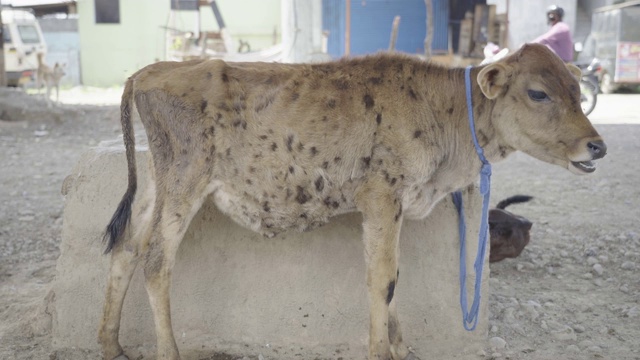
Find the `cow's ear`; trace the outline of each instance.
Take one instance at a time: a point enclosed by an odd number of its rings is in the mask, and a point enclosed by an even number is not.
[[[582,71],[578,67],[573,64],[569,63],[567,63],[566,66],[569,71],[579,80],[580,79],[582,75]]]
[[[495,99],[501,93],[511,76],[511,67],[506,64],[498,62],[489,65],[483,68],[478,74],[477,81],[483,94],[489,99]]]

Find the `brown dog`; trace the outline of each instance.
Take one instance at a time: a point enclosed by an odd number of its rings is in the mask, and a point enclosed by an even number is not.
[[[523,217],[504,210],[508,205],[519,203],[528,202],[533,197],[522,195],[515,195],[499,202],[495,209],[491,209],[489,213],[490,241],[491,241],[490,256],[490,262],[497,262],[507,258],[514,258],[518,256],[529,242],[530,238],[530,231],[532,224],[530,221]]]

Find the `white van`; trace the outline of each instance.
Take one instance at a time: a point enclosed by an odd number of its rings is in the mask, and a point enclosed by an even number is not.
[[[3,33],[4,39],[5,69],[9,86],[19,86],[34,80],[38,65],[37,54],[40,53],[46,54],[47,48],[38,22],[33,14],[25,10],[9,9],[4,8],[2,12]]]

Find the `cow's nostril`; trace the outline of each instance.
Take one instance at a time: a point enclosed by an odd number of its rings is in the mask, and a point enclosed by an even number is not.
[[[592,141],[587,144],[589,151],[594,159],[603,158],[606,154],[607,147],[606,145],[603,141]]]

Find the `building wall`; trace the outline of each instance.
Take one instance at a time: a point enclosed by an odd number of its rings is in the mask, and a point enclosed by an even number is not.
[[[182,30],[195,31],[197,22],[197,12],[175,12],[173,17],[170,16],[170,0],[140,0],[130,1],[120,0],[120,24],[96,24],[95,15],[94,0],[78,0],[79,26],[81,50],[81,68],[83,84],[93,86],[107,86],[120,85],[132,74],[139,69],[151,63],[165,59],[166,26]],[[236,42],[240,39],[250,42],[253,51],[273,44],[274,28],[279,34],[280,20],[280,0],[245,0],[241,2],[230,0],[218,0],[218,4],[228,30]],[[218,29],[211,8],[201,7],[201,27],[203,31]]]
[[[412,54],[424,54],[424,43],[426,32],[426,6],[424,0],[368,0],[366,1],[351,1],[350,41],[350,55],[362,55],[387,50],[389,46],[393,20],[396,15],[401,17],[398,29],[396,45],[396,50]],[[337,58],[345,55],[346,11],[346,2],[342,0],[323,0],[323,30],[329,32],[328,43],[328,52],[332,57]],[[433,27],[432,52],[448,52],[449,16],[449,0],[434,0],[433,5]]]
[[[66,86],[75,86],[81,84],[80,65],[80,43],[77,22],[77,18],[65,18],[65,19],[51,18],[41,19],[39,21],[47,47],[47,52],[45,62],[50,65],[57,63],[64,64],[65,68],[65,75],[61,80],[61,85]]]

